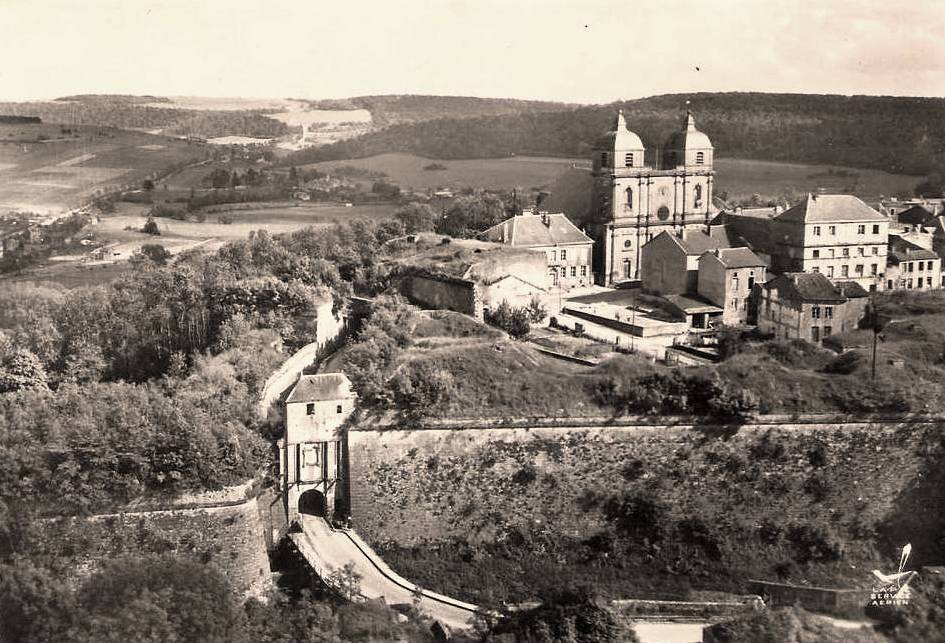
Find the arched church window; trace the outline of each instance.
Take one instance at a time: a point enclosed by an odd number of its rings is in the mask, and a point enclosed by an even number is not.
[[[628,167],[633,167],[634,162],[633,164],[634,159],[633,157],[633,153],[626,153],[625,156],[625,166]]]
[[[633,190],[629,186],[626,190],[626,209],[631,210],[633,209]]]
[[[702,184],[696,184],[694,190],[694,207],[699,208],[702,204]]]
[[[704,164],[704,152],[697,152],[696,155],[696,164],[700,165]]]

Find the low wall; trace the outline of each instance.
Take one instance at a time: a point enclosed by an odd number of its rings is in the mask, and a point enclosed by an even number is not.
[[[870,598],[871,591],[867,589],[848,589],[805,586],[755,580],[748,580],[748,589],[763,597],[769,607],[787,607],[798,605],[809,611],[825,613],[840,616],[862,615],[863,610]]]
[[[457,278],[437,277],[421,275],[408,275],[401,280],[398,287],[403,295],[409,300],[419,306],[427,308],[451,310],[469,315],[481,321],[483,317],[483,306],[482,297],[478,287],[474,282]]]
[[[611,601],[609,606],[623,619],[631,622],[638,620],[677,620],[716,621],[727,620],[765,608],[765,604],[759,596],[746,596],[737,601],[723,601],[703,602],[624,599]]]

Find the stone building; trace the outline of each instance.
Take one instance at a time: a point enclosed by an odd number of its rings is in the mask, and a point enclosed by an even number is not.
[[[772,209],[769,215],[728,212],[714,221],[721,223],[746,240],[752,249],[771,258],[770,267],[773,272],[808,272],[824,274],[828,279],[842,281],[855,281],[868,290],[882,289],[885,270],[889,219],[853,195],[820,195],[808,194],[801,202],[780,213]]]
[[[285,404],[285,435],[279,441],[279,479],[287,504],[286,509],[290,522],[299,512],[330,517],[334,514],[337,487],[343,479],[343,438],[341,427],[354,410],[356,395],[352,390],[350,380],[340,372],[314,375],[302,375],[287,397]]]
[[[526,211],[522,214],[514,216],[479,234],[483,240],[541,252],[546,256],[550,285],[566,288],[591,285],[593,281],[592,265],[593,241],[562,213],[555,213]]]
[[[887,290],[928,290],[942,288],[945,284],[942,280],[941,265],[941,259],[938,254],[922,247],[898,235],[889,235],[887,263],[885,276]]]
[[[643,278],[641,250],[646,243],[664,231],[677,235],[688,229],[705,229],[715,210],[713,206],[713,147],[708,137],[696,128],[692,113],[687,113],[681,130],[671,135],[661,150],[647,150],[639,136],[629,130],[622,112],[618,112],[614,126],[595,143],[593,151],[593,181],[588,231],[594,242],[595,273],[602,285]]]
[[[699,230],[684,230],[677,235],[666,231],[661,232],[643,246],[641,253],[641,261],[643,278],[641,284],[644,291],[648,293],[664,295],[688,293],[695,293],[698,289],[699,257],[707,251],[730,247],[730,243],[722,228],[715,228],[711,236]]]
[[[783,274],[760,286],[760,298],[757,315],[757,325],[761,331],[773,334],[777,339],[802,339],[817,344],[821,343],[825,337],[855,329],[864,317],[869,296],[867,291],[855,282],[835,284],[821,273],[792,272]]]
[[[752,293],[756,283],[763,284],[766,280],[766,263],[748,248],[721,248],[703,253],[698,260],[697,294],[722,309],[721,323],[728,325],[740,325],[748,322]]]

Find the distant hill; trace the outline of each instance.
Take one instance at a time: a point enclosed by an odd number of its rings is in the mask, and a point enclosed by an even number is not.
[[[503,115],[515,115],[527,113],[570,110],[578,106],[564,103],[510,99],[447,96],[407,95],[385,95],[356,97],[340,101],[321,101],[316,104],[323,109],[366,109],[370,111],[376,125],[383,126],[407,123],[413,123],[445,118],[461,119]]]
[[[699,128],[711,137],[719,156],[871,168],[897,173],[924,174],[945,165],[945,99],[824,95],[746,93],[705,93],[689,95],[664,95],[612,104],[542,111],[536,107],[520,113],[464,118],[449,117],[418,123],[400,123],[366,135],[324,147],[304,150],[290,156],[285,162],[300,164],[308,162],[368,156],[388,152],[408,152],[439,159],[493,157],[523,154],[587,157],[592,142],[611,125],[616,107],[623,107],[630,125],[650,147],[660,144],[681,123],[687,99],[691,101]]]

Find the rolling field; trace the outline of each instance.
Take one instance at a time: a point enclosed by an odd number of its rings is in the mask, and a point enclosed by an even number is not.
[[[380,155],[362,159],[332,161],[317,163],[311,166],[326,173],[339,166],[353,166],[385,174],[403,189],[425,190],[438,187],[449,187],[453,188],[476,187],[500,190],[508,190],[514,187],[532,188],[547,185],[575,163],[586,164],[585,160],[535,157],[515,157],[495,159],[481,159],[438,161],[413,155],[396,153]],[[435,163],[446,166],[447,170],[424,170],[423,167]]]
[[[524,157],[438,161],[408,154],[384,154],[373,157],[323,162],[313,165],[321,171],[347,165],[384,173],[403,189],[424,190],[437,187],[476,187],[505,190],[518,186],[526,188],[548,186],[575,164],[581,169],[590,166],[587,159]],[[891,174],[876,170],[724,158],[715,159],[716,190],[726,190],[731,198],[755,194],[775,196],[786,190],[805,192],[824,188],[830,191],[849,191],[866,199],[904,191],[910,193],[922,177]],[[446,170],[424,170],[423,167],[434,163],[446,166]],[[590,189],[588,181],[583,189]]]
[[[195,161],[204,156],[202,148],[180,140],[154,136],[139,132],[91,127],[71,127],[56,125],[0,125],[0,212],[15,211],[31,212],[43,215],[56,215],[82,205],[99,190],[138,185],[148,175],[167,168]]]

